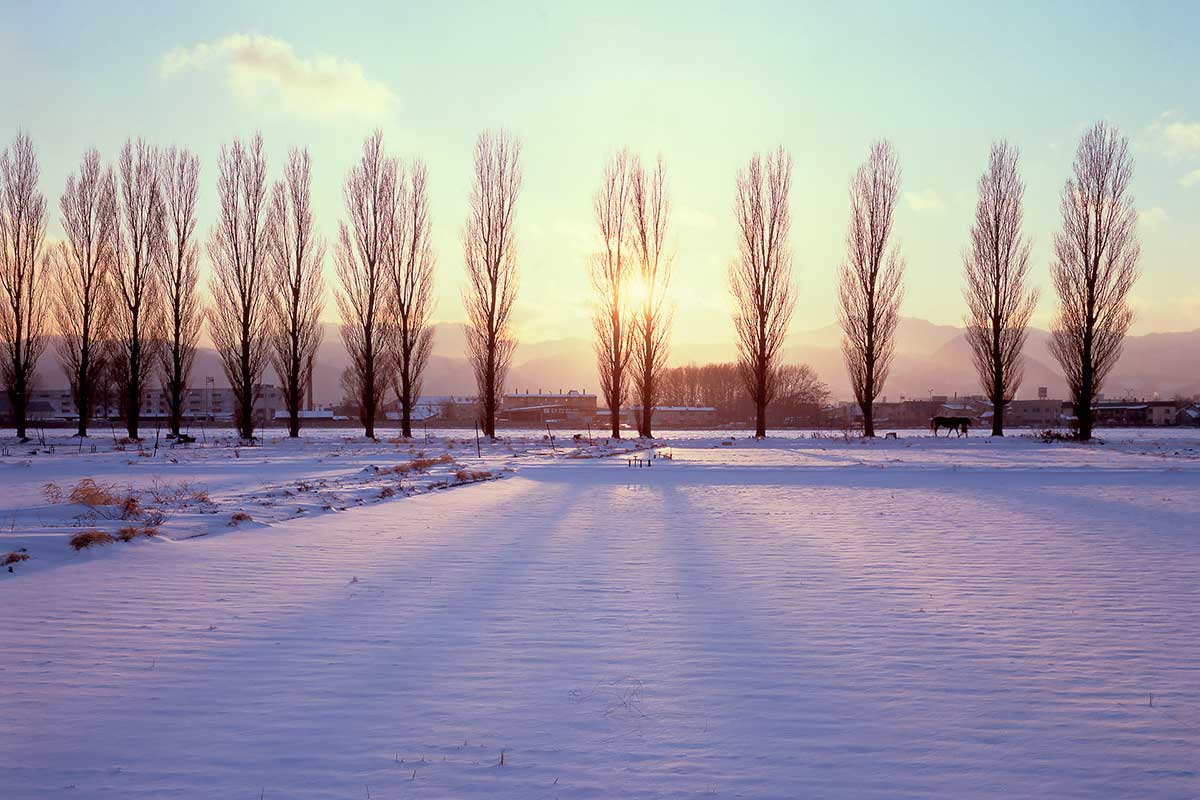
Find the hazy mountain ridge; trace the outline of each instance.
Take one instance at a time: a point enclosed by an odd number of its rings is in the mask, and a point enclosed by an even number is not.
[[[904,317],[897,332],[897,351],[883,395],[890,400],[934,394],[976,394],[980,392],[962,327],[934,324],[922,319]],[[1154,333],[1127,337],[1122,358],[1103,390],[1108,396],[1170,397],[1179,392],[1189,396],[1200,391],[1200,333],[1199,329],[1187,332]],[[573,388],[599,391],[594,351],[590,338],[568,338],[518,343],[507,383],[509,389],[554,390]],[[474,377],[465,355],[465,329],[461,323],[441,323],[435,326],[434,345],[423,384],[425,394],[474,394]],[[852,397],[840,351],[841,331],[835,323],[821,328],[793,332],[785,347],[785,359],[812,364],[838,400]],[[1052,397],[1066,398],[1066,388],[1059,369],[1048,348],[1049,332],[1031,328],[1025,353],[1025,378],[1018,397],[1035,397],[1039,386],[1047,387]],[[325,404],[339,400],[344,395],[340,377],[349,360],[335,324],[327,324],[314,367],[314,392],[316,403]],[[700,363],[730,360],[736,356],[733,340],[680,342],[673,345],[671,364]],[[216,352],[204,347],[197,353],[191,384],[203,387],[206,376],[213,378],[216,386],[228,386]],[[52,343],[43,360],[38,383],[43,388],[65,388],[67,382]],[[275,382],[274,371],[268,368],[266,382]]]

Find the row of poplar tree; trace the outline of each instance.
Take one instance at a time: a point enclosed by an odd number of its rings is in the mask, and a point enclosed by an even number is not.
[[[126,141],[114,170],[90,149],[67,182],[59,203],[64,239],[46,247],[47,210],[32,141],[20,133],[0,157],[0,367],[20,436],[24,436],[35,370],[52,325],[85,436],[104,369],[116,376],[130,438],[139,437],[140,397],[157,375],[168,397],[170,431],[178,434],[191,364],[205,323],[235,394],[235,419],[242,438],[254,436],[254,401],[269,363],[281,379],[292,436],[299,434],[301,404],[320,337],[326,243],[313,227],[310,154],[293,149],[278,180],[269,186],[261,136],[221,148],[217,169],[218,216],[203,243],[195,227],[200,161],[186,150]],[[335,296],[350,362],[343,378],[369,438],[387,390],[399,401],[404,436],[411,436],[411,418],[432,344],[433,257],[425,165],[390,157],[376,131],[343,182],[345,213],[334,242]],[[1093,401],[1116,361],[1133,316],[1127,299],[1138,276],[1137,214],[1128,191],[1133,172],[1128,138],[1102,122],[1083,134],[1061,197],[1061,230],[1055,235],[1051,273],[1058,304],[1050,345],[1071,390],[1080,438],[1091,437]],[[595,351],[613,436],[620,436],[620,412],[633,397],[640,435],[649,436],[669,353],[672,320],[669,186],[662,158],[649,167],[623,149],[608,159],[593,203],[598,245],[588,267],[595,295]],[[982,387],[994,404],[993,434],[1003,434],[1003,407],[1014,397],[1022,377],[1022,350],[1039,291],[1029,285],[1030,241],[1023,231],[1024,190],[1017,149],[1003,140],[992,145],[963,259],[968,339]],[[781,386],[783,347],[797,300],[790,240],[791,156],[781,148],[752,160],[736,177],[734,207],[739,247],[728,274],[742,383],[755,408],[756,435],[765,436],[767,409]],[[905,261],[892,235],[902,173],[892,144],[880,140],[850,180],[850,215],[837,285],[844,358],[867,436],[874,436],[873,405],[889,376],[904,289]],[[484,132],[475,143],[473,184],[462,239],[466,277],[467,353],[478,384],[481,430],[493,437],[505,379],[516,344],[511,317],[518,285],[515,209],[522,182],[519,141],[505,132]],[[199,295],[199,259],[202,246],[212,267],[207,304]]]

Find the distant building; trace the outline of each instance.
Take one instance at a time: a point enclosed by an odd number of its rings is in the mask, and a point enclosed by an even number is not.
[[[202,388],[187,388],[183,400],[183,419],[188,420],[229,420],[233,418],[235,399],[233,390],[228,387],[217,387],[209,384]],[[78,413],[71,392],[66,389],[42,389],[32,392],[29,418],[47,421],[78,420]],[[273,419],[278,410],[285,408],[282,390],[270,384],[257,385],[254,412],[255,420],[261,424]],[[142,419],[152,420],[165,418],[170,414],[167,392],[160,388],[143,391],[140,412]],[[118,419],[124,417],[117,397],[110,396],[106,399],[98,396],[93,419]]]
[[[504,420],[512,424],[532,424],[539,425],[550,422],[581,423],[588,422],[595,417],[597,410],[597,396],[584,391],[571,389],[567,391],[551,392],[514,392],[504,395],[501,406],[501,415]]]
[[[1049,429],[1061,426],[1064,421],[1062,414],[1062,401],[1048,399],[1043,396],[1044,386],[1039,391],[1039,400],[1013,400],[1004,407],[1003,422],[1006,427],[1023,427]],[[990,421],[990,411],[987,417]]]
[[[1184,426],[1200,426],[1200,403],[1195,403],[1179,410],[1178,418],[1178,424]]]
[[[712,428],[718,423],[718,408],[706,406],[655,406],[651,421],[654,426],[664,428]],[[628,406],[622,409],[622,415],[632,428],[640,427],[642,406]]]
[[[1180,424],[1180,409],[1175,401],[1164,401],[1154,400],[1150,401],[1122,400],[1124,401],[1099,402],[1093,406],[1093,414],[1094,424],[1098,426],[1113,427],[1171,426]]]

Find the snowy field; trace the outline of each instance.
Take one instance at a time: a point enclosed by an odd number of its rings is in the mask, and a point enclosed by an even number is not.
[[[1103,445],[1046,444],[1026,437],[937,439],[916,431],[868,444],[796,434],[759,443],[716,433],[675,435],[658,443],[651,466],[631,467],[628,449],[521,433],[479,450],[464,432],[370,444],[344,431],[311,432],[298,444],[272,437],[255,449],[219,442],[187,449],[81,448],[65,434],[0,455],[0,554],[28,554],[0,575],[0,798],[595,798],[1200,797],[1200,431],[1101,431]],[[111,534],[117,540],[74,551],[68,542],[82,530]],[[154,529],[121,542],[122,528]]]

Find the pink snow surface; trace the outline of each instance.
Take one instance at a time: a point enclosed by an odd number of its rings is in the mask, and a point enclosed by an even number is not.
[[[603,798],[1196,797],[1200,789],[1200,436],[1113,436],[1102,446],[909,438],[866,445],[829,440],[673,441],[651,468],[627,468],[625,456],[568,459],[568,450],[519,454],[509,477],[192,539],[114,545],[103,557],[82,553],[0,579],[0,798]],[[26,502],[0,488],[0,508]]]

